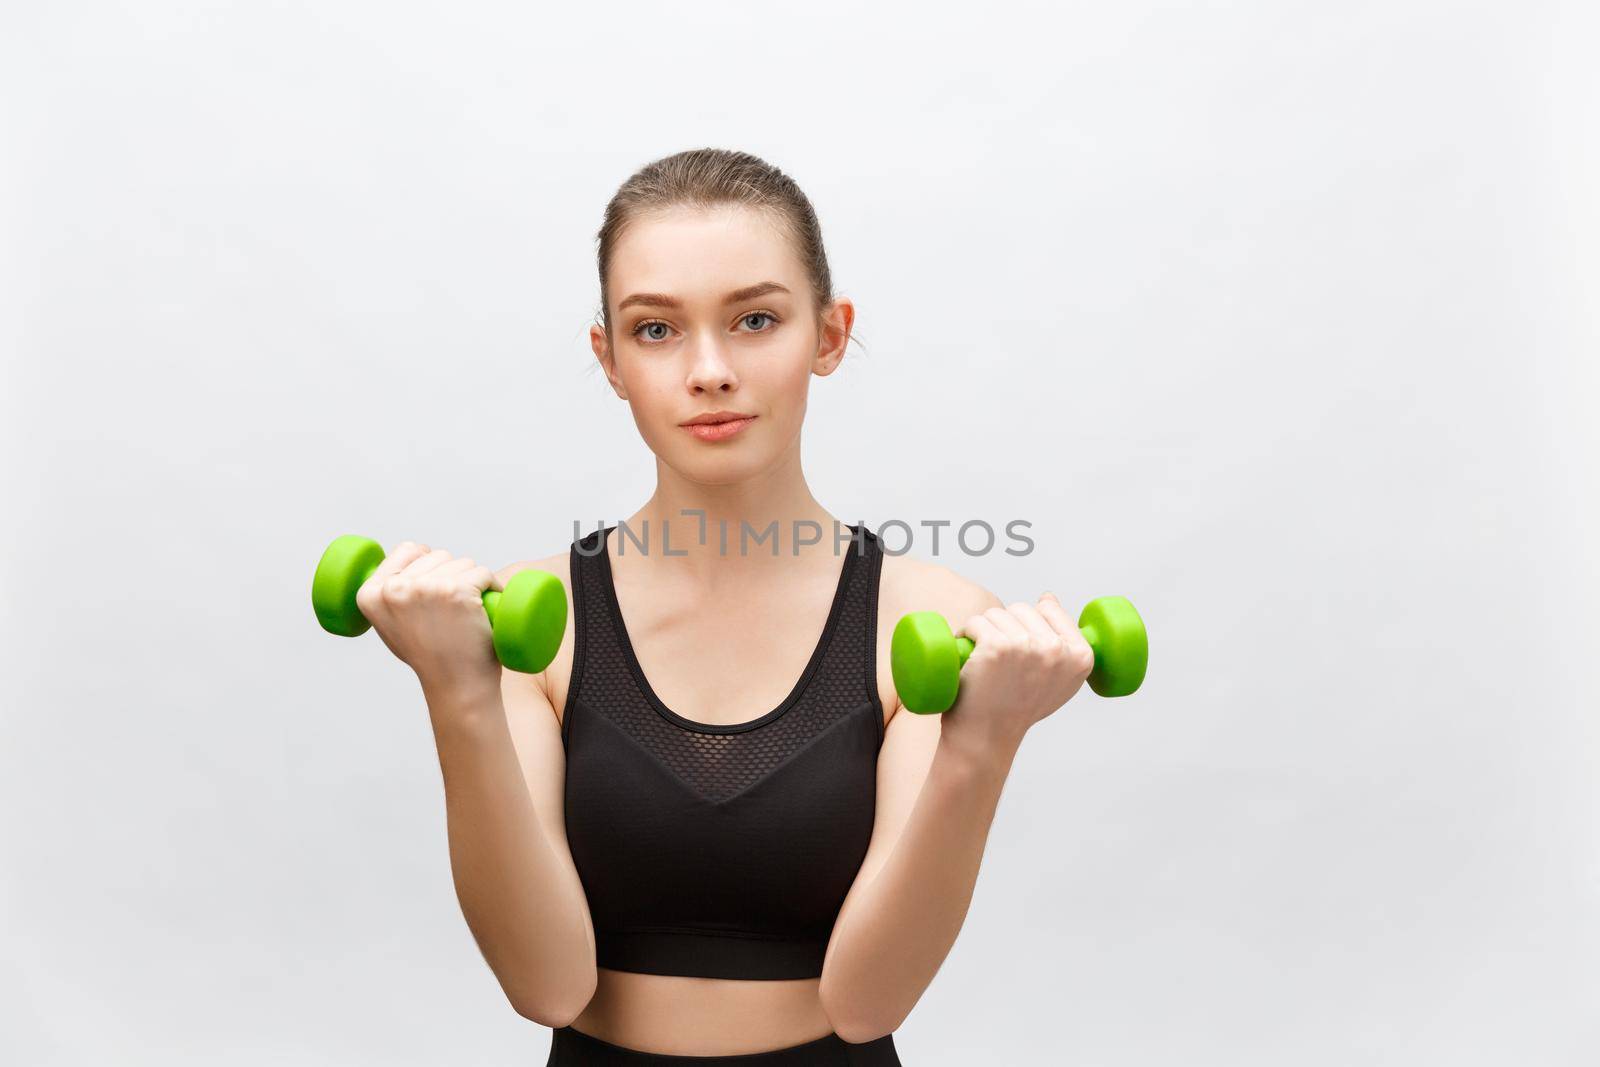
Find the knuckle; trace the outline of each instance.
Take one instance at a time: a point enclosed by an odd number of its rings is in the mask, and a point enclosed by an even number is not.
[[[1044,658],[1052,662],[1057,662],[1065,658],[1066,646],[1059,636],[1040,634],[1030,634],[1030,649]]]
[[[382,585],[382,595],[384,600],[389,603],[404,603],[410,600],[414,592],[414,580],[402,577],[392,577]]]

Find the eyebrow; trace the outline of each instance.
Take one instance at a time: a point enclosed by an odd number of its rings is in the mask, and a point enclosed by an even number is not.
[[[640,305],[681,309],[683,305],[681,300],[666,294],[656,293],[634,293],[623,299],[618,306],[619,313],[631,306]],[[724,299],[724,304],[732,304],[741,302],[774,292],[791,293],[788,288],[774,281],[764,281],[729,293]]]

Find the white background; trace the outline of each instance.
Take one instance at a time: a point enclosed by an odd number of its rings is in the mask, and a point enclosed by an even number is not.
[[[7,160],[0,168],[5,538],[0,805],[0,1059],[17,1064],[530,1064],[543,1061],[549,1031],[513,1013],[471,941],[450,884],[439,773],[420,690],[374,636],[344,642],[317,629],[308,600],[312,564],[336,533],[425,540],[494,565],[546,555],[635,509],[653,486],[652,457],[595,368],[584,334],[599,302],[592,244],[606,199],[650,158],[704,145],[752,150],[795,176],[819,210],[839,292],[856,300],[860,340],[840,374],[813,382],[804,458],[818,498],[845,521],[1027,519],[1039,549],[1029,557],[930,555],[1010,599],[1128,594],[1151,624],[1149,682],[1125,702],[1082,697],[1030,733],[1005,789],[965,930],[897,1041],[907,1067],[976,1062],[1118,1065],[1591,1064],[1600,1060],[1596,475],[1600,148],[1593,7],[1531,3],[1260,3],[902,5],[16,4],[0,20]]]

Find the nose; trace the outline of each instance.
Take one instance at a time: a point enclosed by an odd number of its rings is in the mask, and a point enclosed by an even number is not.
[[[731,359],[716,338],[708,337],[701,339],[690,347],[691,354],[686,383],[692,392],[697,393],[732,390],[738,382]]]

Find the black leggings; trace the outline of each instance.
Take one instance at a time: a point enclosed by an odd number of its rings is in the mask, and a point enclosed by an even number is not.
[[[703,1056],[650,1053],[612,1044],[568,1027],[553,1030],[549,1057],[544,1067],[665,1067],[855,1067],[901,1067],[891,1034],[863,1043],[848,1043],[834,1033],[799,1045],[757,1053]]]

